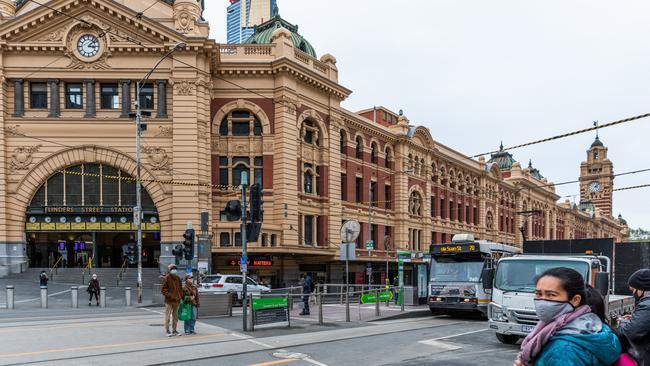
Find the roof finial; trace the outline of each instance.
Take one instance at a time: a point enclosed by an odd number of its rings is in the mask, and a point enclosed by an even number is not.
[[[599,121],[597,120],[593,122],[593,124],[596,128],[596,140],[600,139],[599,138],[599,129],[598,131]]]
[[[500,147],[500,151],[503,151],[504,149],[503,143],[501,140]]]
[[[279,16],[279,8],[277,4],[278,3],[276,3],[273,10],[273,16]]]
[[[532,159],[529,159],[529,163],[528,167],[532,169]]]

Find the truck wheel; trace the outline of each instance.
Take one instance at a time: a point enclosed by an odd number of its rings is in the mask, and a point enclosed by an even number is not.
[[[496,337],[501,343],[506,344],[515,344],[519,340],[519,336],[515,335],[511,335],[505,334],[496,333]]]

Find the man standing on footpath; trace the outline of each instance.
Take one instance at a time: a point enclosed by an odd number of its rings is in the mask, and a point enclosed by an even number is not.
[[[302,300],[304,305],[303,310],[299,315],[310,315],[309,298],[314,286],[312,279],[308,274],[302,274],[302,290],[303,296]]]
[[[170,264],[168,267],[168,273],[164,276],[162,281],[161,292],[164,297],[165,311],[164,327],[165,327],[167,337],[176,336],[181,335],[177,332],[178,314],[178,309],[183,293],[180,279],[178,275],[176,265]],[[170,316],[172,321],[172,332],[170,332],[169,328]]]
[[[629,277],[628,284],[635,299],[636,304],[635,309],[632,315],[626,315],[622,320],[619,328],[621,332],[630,342],[632,346],[630,352],[639,363],[640,366],[650,366],[650,269],[642,269],[637,271]]]

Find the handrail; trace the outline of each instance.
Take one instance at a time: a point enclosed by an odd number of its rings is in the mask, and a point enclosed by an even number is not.
[[[122,280],[123,274],[128,268],[128,258],[125,258],[119,272],[117,276],[117,285],[118,287],[121,280]]]
[[[59,263],[63,261],[63,256],[60,256],[52,267],[49,272],[50,273],[50,277],[53,277],[53,273],[56,269],[58,275],[58,267]]]

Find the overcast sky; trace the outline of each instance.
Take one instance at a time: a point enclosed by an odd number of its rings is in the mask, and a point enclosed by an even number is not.
[[[278,0],[281,16],[300,27],[299,32],[311,42],[319,56],[329,52],[337,58],[341,84],[354,91],[343,106],[353,111],[381,104],[395,111],[402,109],[412,124],[428,126],[435,140],[468,155],[495,150],[501,140],[508,146],[591,126],[594,120],[606,122],[650,112],[650,50],[648,46],[650,2],[645,0],[619,2],[586,0],[507,1],[417,0]],[[552,182],[578,179],[580,164],[595,136],[586,134],[513,151],[515,159],[527,166],[529,159]],[[650,168],[650,118],[601,130],[601,139],[609,149],[616,173]],[[632,227],[650,228],[650,188],[614,193],[614,214],[622,213]],[[208,0],[204,15],[211,25],[211,36],[225,44],[227,0]],[[650,183],[650,172],[615,178],[615,188]],[[561,196],[579,194],[578,184],[556,187]],[[568,199],[579,201],[579,195]]]

